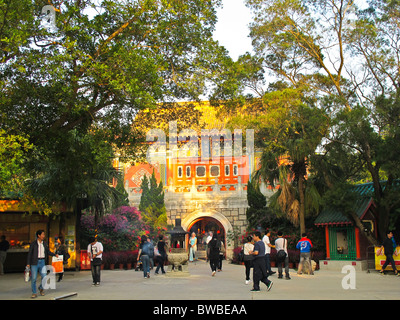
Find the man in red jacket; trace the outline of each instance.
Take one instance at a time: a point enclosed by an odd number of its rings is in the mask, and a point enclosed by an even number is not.
[[[302,233],[302,237],[299,241],[296,246],[297,249],[300,249],[300,260],[297,274],[301,274],[302,272],[303,264],[306,259],[309,265],[309,274],[313,275],[313,273],[311,261],[311,249],[313,246],[311,240],[307,237],[306,233]]]

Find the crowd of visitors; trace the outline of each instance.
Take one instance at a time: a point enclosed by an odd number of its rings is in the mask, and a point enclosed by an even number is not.
[[[270,240],[270,232],[266,231],[263,237],[258,230],[246,238],[246,242],[243,246],[243,260],[245,268],[245,284],[250,284],[251,269],[253,269],[253,285],[252,292],[260,292],[260,281],[266,285],[267,291],[271,290],[273,283],[269,278],[277,272],[271,271],[271,248],[276,250],[276,261],[278,269],[278,279],[283,279],[283,270],[286,280],[290,280],[287,245],[287,240],[279,230],[277,237],[273,245]],[[44,241],[45,237],[45,230],[37,230],[36,239],[31,243],[28,255],[27,267],[30,271],[32,298],[36,298],[38,289],[41,296],[45,294],[41,283],[37,289],[36,279],[39,273],[42,279],[47,275],[44,268],[47,256],[63,255],[64,259],[63,264],[67,263],[69,256],[64,245],[62,237],[57,238],[56,249],[54,253],[49,250],[48,244]],[[155,244],[148,236],[142,236],[137,260],[140,264],[145,279],[150,278],[150,270],[157,264],[155,274],[159,274],[160,270],[165,275],[164,265],[168,256],[169,248],[164,236],[160,236]],[[205,239],[206,259],[210,266],[212,276],[216,275],[217,271],[222,271],[222,262],[226,253],[224,242],[219,235],[209,232]],[[96,238],[91,238],[87,248],[88,256],[91,262],[91,273],[94,286],[99,286],[101,281],[101,270],[103,246]],[[311,251],[313,244],[306,234],[302,234],[302,238],[298,242],[296,247],[300,252],[300,259],[297,274],[303,274],[305,263],[309,264],[307,270],[312,276],[313,272],[311,261]],[[386,266],[391,262],[395,274],[398,274],[392,255],[396,254],[392,231],[388,232],[387,237],[379,251],[384,251],[387,259],[380,272],[384,272]],[[188,244],[188,261],[193,262],[197,260],[197,239],[196,234],[192,232]],[[1,243],[4,252],[10,247],[3,236]],[[58,281],[62,281],[63,273],[58,273]],[[4,256],[0,262],[4,264]]]

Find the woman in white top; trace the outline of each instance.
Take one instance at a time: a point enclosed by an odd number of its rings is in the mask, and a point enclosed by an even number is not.
[[[245,283],[248,284],[250,283],[250,270],[252,267],[252,261],[254,258],[254,256],[249,252],[252,252],[254,248],[254,246],[252,242],[253,240],[251,236],[248,236],[247,239],[247,243],[245,243],[244,248],[244,257],[245,271],[246,279]]]

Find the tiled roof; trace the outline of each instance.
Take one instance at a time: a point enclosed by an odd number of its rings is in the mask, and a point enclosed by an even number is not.
[[[341,225],[352,224],[351,220],[344,215],[338,208],[328,207],[323,210],[319,215],[314,222],[315,225]],[[373,203],[372,197],[364,196],[358,199],[354,204],[353,209],[356,213],[359,218],[362,219],[367,210]]]
[[[354,186],[352,190],[353,192],[358,193],[360,197],[354,202],[353,209],[361,219],[367,211],[370,206],[375,204],[374,203],[372,198],[374,190],[373,182],[369,182],[367,183],[359,184]],[[352,224],[352,221],[342,213],[340,209],[332,207],[327,207],[323,209],[314,222],[315,225],[341,225]],[[386,181],[382,181],[381,185],[384,189],[386,185]],[[400,184],[396,180],[396,185]]]

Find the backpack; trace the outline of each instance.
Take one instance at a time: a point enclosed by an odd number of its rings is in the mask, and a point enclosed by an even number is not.
[[[150,255],[151,244],[147,242],[145,242],[142,247],[142,253],[140,254],[145,255],[151,256]]]
[[[278,251],[276,255],[277,262],[284,262],[284,261],[286,257],[286,251],[285,253],[284,249],[282,249]],[[286,239],[284,239],[284,243],[283,247],[285,247]]]

